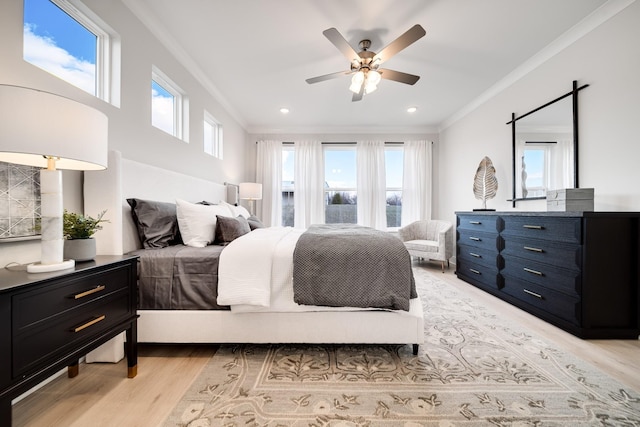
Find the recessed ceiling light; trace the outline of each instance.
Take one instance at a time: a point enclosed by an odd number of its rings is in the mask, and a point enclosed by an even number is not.
[[[284,107],[282,108],[280,108],[280,112],[283,114],[287,114],[289,113],[289,109]]]
[[[413,106],[411,108],[410,106],[407,110],[408,113],[413,113],[417,111],[417,107]]]

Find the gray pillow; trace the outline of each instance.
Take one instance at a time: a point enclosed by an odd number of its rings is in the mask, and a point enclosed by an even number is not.
[[[251,230],[252,231],[258,228],[262,228],[266,227],[260,220],[260,219],[255,216],[250,216],[247,220],[248,223]]]
[[[141,244],[145,248],[162,248],[181,243],[176,213],[176,207],[175,203],[160,202],[131,198],[126,200],[131,207],[132,216],[137,228]]]
[[[216,215],[217,219],[216,223],[215,238],[215,243],[221,245],[225,245],[231,242],[237,238],[251,231],[248,223],[244,217],[240,216],[236,218],[229,217],[218,215]]]

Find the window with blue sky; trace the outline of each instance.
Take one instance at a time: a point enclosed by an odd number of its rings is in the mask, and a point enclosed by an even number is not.
[[[24,43],[23,56],[25,60],[96,96],[96,69],[98,36],[77,21],[55,4],[48,0],[24,0]]]

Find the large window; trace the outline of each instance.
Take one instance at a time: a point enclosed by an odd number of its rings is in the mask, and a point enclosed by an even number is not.
[[[327,224],[336,223],[357,223],[357,178],[356,147],[352,146],[326,145],[324,149],[325,179],[325,221]]]
[[[329,224],[336,223],[357,223],[357,158],[355,145],[337,144],[323,144],[324,164],[324,180],[325,222]],[[404,152],[402,145],[390,145],[385,146],[386,209],[387,227],[400,227],[401,220]],[[282,169],[282,225],[287,226],[294,226],[294,158],[295,145],[283,146]]]
[[[23,56],[24,60],[72,84],[89,93],[117,106],[119,102],[119,88],[115,87],[119,81],[119,38],[103,21],[77,0],[24,0],[23,45]]]
[[[282,226],[294,226],[294,157],[294,146],[284,146],[282,150]]]
[[[223,159],[223,129],[222,124],[217,121],[212,115],[205,111],[204,114],[204,137],[203,146],[204,152],[219,159]]]
[[[153,66],[151,85],[151,99],[152,125],[178,138],[188,141],[185,117],[188,115],[186,100],[182,90],[170,79],[157,68]]]

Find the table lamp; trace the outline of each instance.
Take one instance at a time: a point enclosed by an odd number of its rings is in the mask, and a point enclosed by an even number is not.
[[[250,204],[250,212],[253,216],[255,213],[255,205],[254,207],[255,200],[262,200],[262,184],[258,183],[245,182],[239,184],[239,198],[242,199],[249,200]]]
[[[0,84],[0,161],[45,168],[40,171],[41,211],[41,262],[28,265],[26,270],[31,273],[51,272],[74,267],[74,260],[63,260],[63,206],[61,169],[74,170],[101,170],[107,167],[108,123],[106,115],[91,107],[58,95],[31,88]]]

